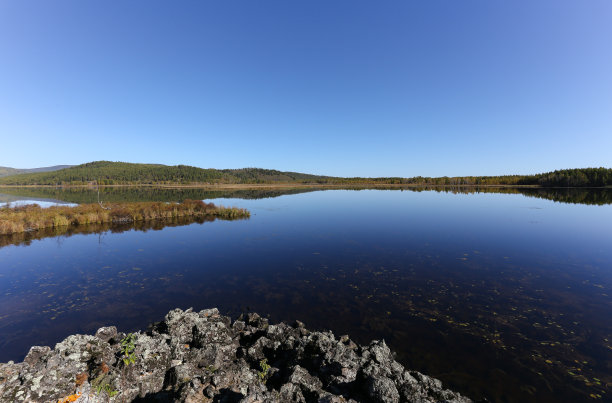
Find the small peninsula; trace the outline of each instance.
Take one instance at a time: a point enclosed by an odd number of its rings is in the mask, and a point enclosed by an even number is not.
[[[108,204],[83,204],[75,206],[55,206],[47,208],[42,208],[37,205],[30,205],[15,207],[0,207],[0,235],[34,231],[47,228],[61,228],[65,227],[107,223],[122,224],[160,220],[170,220],[185,217],[204,217],[228,219],[247,218],[251,215],[246,209],[220,207],[198,200],[185,200],[180,203],[148,202],[128,202]]]

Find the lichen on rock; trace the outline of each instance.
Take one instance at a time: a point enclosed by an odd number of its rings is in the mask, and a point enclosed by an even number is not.
[[[164,401],[205,402],[378,402],[384,403],[415,402],[470,402],[468,398],[443,388],[440,381],[417,372],[407,370],[396,361],[384,341],[375,341],[361,347],[347,336],[336,338],[332,332],[310,332],[302,322],[269,324],[268,320],[252,313],[233,321],[229,317],[220,315],[216,308],[198,312],[175,309],[167,314],[163,321],[150,326],[146,332],[135,333],[130,339],[134,342],[133,363],[122,359],[121,342],[127,335],[112,327],[100,328],[95,335],[72,335],[53,348],[33,346],[22,363],[0,363],[0,402],[59,402],[68,401],[101,402]]]

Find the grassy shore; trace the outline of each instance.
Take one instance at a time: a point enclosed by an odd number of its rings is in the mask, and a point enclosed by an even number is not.
[[[110,223],[115,224],[122,224],[146,221],[174,219],[180,217],[204,217],[228,219],[246,218],[251,215],[246,209],[220,207],[197,200],[186,200],[180,203],[144,202],[117,203],[102,206],[98,204],[84,204],[72,207],[62,206],[43,208],[37,205],[30,205],[18,207],[8,207],[0,208],[0,234],[12,234],[22,232],[34,231],[46,228],[61,228],[69,226]]]

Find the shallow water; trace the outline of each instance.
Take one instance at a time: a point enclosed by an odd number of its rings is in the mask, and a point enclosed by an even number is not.
[[[574,401],[595,398],[610,400],[612,377],[612,204],[568,204],[510,193],[479,193],[475,194],[378,190],[330,190],[286,195],[268,194],[262,199],[214,199],[214,203],[248,208],[252,213],[250,220],[205,222],[165,228],[79,234],[33,240],[28,245],[0,247],[0,361],[23,359],[30,345],[52,345],[71,333],[93,333],[99,326],[115,324],[125,331],[141,329],[174,307],[202,309],[215,306],[232,316],[250,310],[269,315],[273,321],[301,319],[311,328],[330,329],[339,334],[347,333],[361,342],[383,337],[405,365],[440,378],[445,384],[474,398],[486,397],[494,401]],[[178,196],[147,190],[141,198],[173,199]],[[65,197],[59,192],[55,199],[79,203],[92,194]],[[580,200],[602,200],[600,196],[586,195]],[[109,201],[116,192],[103,195]]]

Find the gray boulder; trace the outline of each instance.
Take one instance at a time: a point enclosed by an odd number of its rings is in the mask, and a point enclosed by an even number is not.
[[[409,371],[396,361],[384,341],[375,341],[366,346],[360,346],[345,336],[337,338],[330,332],[310,332],[302,322],[273,324],[256,314],[250,314],[243,320],[232,321],[229,317],[220,315],[216,308],[197,312],[175,309],[167,314],[163,321],[152,325],[147,332],[128,335],[118,332],[115,327],[100,328],[95,335],[72,335],[52,348],[33,346],[22,363],[0,363],[0,402],[95,402],[170,401],[193,402],[373,402],[388,403],[411,402],[471,402],[467,397],[443,388],[440,381],[414,371]]]

